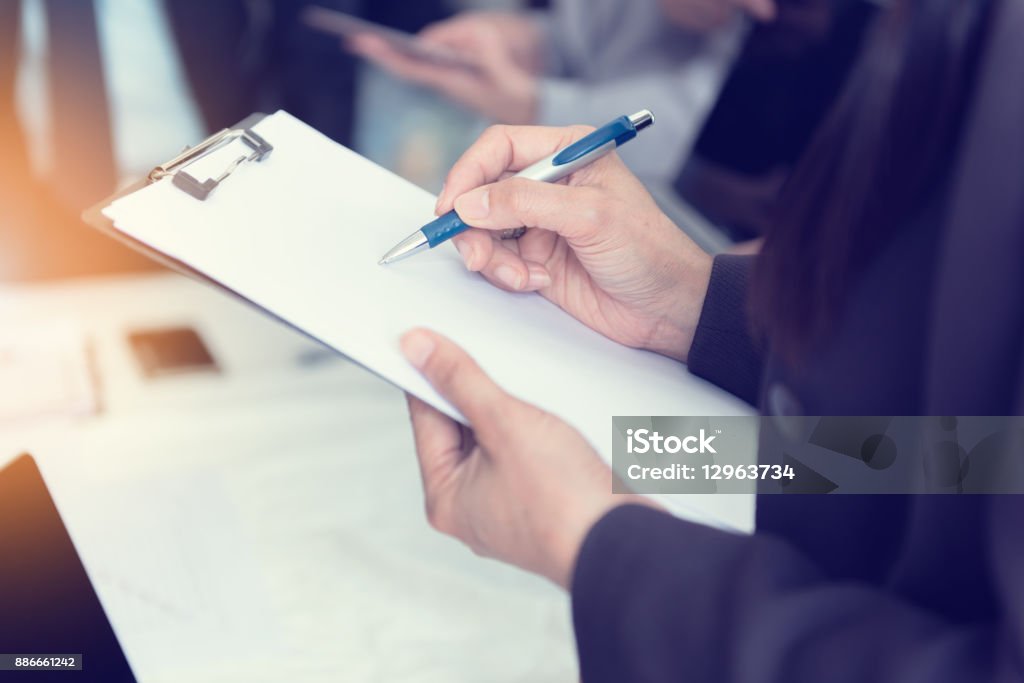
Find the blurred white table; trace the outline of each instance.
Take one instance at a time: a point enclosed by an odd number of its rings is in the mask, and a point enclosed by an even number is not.
[[[134,670],[141,681],[574,681],[578,679],[566,596],[542,580],[477,557],[427,527],[402,393],[352,364],[323,353],[309,341],[218,292],[171,274],[19,287],[0,286],[0,325],[11,326],[64,318],[81,327],[95,354],[103,408],[97,416],[44,419],[0,427],[0,464],[23,450],[35,454]],[[189,324],[199,331],[222,367],[221,374],[193,374],[149,380],[142,375],[125,337],[131,329]]]

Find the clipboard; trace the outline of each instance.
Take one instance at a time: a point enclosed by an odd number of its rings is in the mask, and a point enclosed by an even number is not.
[[[465,417],[417,372],[400,353],[397,339],[412,327],[429,327],[459,343],[505,390],[567,420],[610,457],[607,421],[612,415],[715,415],[750,414],[750,408],[731,395],[694,376],[674,360],[613,342],[536,294],[509,294],[468,271],[450,244],[386,269],[378,265],[379,257],[400,236],[431,218],[435,196],[332,140],[282,110],[272,115],[255,115],[189,149],[84,214],[86,222],[175,271],[223,290],[463,422]],[[172,176],[191,164],[197,168],[183,184]],[[205,181],[194,176],[214,174]],[[231,139],[227,148],[217,142]]]
[[[428,326],[460,343],[507,390],[577,423],[588,420],[584,408],[572,405],[577,398],[596,415],[607,411],[613,401],[594,400],[593,395],[619,395],[627,389],[617,377],[640,377],[649,389],[615,408],[636,411],[622,414],[749,414],[749,405],[691,375],[675,361],[619,345],[593,331],[538,295],[509,295],[467,271],[452,247],[434,249],[393,269],[377,266],[378,257],[399,237],[430,218],[434,196],[337,143],[282,110],[272,115],[257,113],[191,147],[83,213],[84,222],[164,266],[201,283],[214,286],[460,420],[465,418],[398,354],[397,336],[414,326]],[[605,430],[592,424],[582,431],[609,452]],[[567,373],[568,388],[537,390],[558,372]],[[202,179],[188,172],[191,163],[217,177]],[[598,367],[617,368],[598,378],[591,369]],[[224,140],[235,146],[221,152]],[[129,225],[117,220],[127,212]],[[179,182],[178,174],[192,176]]]
[[[117,200],[141,190],[157,180],[218,149],[218,144],[238,138],[247,133],[267,147],[260,147],[260,156],[244,163],[257,162],[269,156],[273,149],[272,144],[253,132],[252,128],[265,118],[267,114],[258,112],[250,115],[235,125],[217,132],[195,145],[188,147],[174,158],[155,167],[148,175],[112,194],[83,212],[81,217],[85,223],[168,269],[200,283],[214,287],[300,334],[306,338],[351,361],[356,362],[327,343],[217,280],[117,229],[109,218],[103,214],[103,209]],[[194,185],[201,188],[191,193],[198,201],[205,201],[221,183],[228,181],[237,165],[225,169],[212,186],[189,175],[181,189],[186,192]],[[363,364],[356,364],[381,378],[377,373]]]
[[[263,113],[254,113],[231,127],[217,132],[196,145],[187,147],[176,157],[157,166],[145,177],[108,196],[82,213],[81,217],[85,223],[170,269],[205,283],[217,286],[239,296],[219,283],[187,265],[160,252],[116,229],[113,222],[103,214],[103,209],[117,200],[134,193],[163,177],[172,174],[178,168],[185,168],[188,162],[200,159],[206,154],[217,149],[217,145],[222,141],[229,141],[244,132],[252,134],[252,128],[267,116]],[[197,199],[204,200],[223,182],[229,178],[235,168],[226,168],[224,174],[213,180],[212,186],[189,175],[183,182],[190,186],[194,184],[200,188],[195,195]],[[264,159],[272,150],[272,145],[259,136],[261,142],[271,148],[262,155]]]
[[[458,343],[505,391],[560,417],[576,429],[609,461],[615,436],[610,419],[615,415],[749,415],[752,408],[689,372],[676,361],[611,341],[536,294],[511,294],[494,287],[467,268],[451,245],[428,251],[396,268],[380,268],[379,257],[397,239],[432,216],[435,196],[339,144],[282,110],[272,115],[255,115],[240,122],[232,136],[255,127],[270,151],[255,140],[246,148],[234,146],[202,166],[218,174],[208,193],[189,192],[208,184],[197,178],[183,186],[166,177],[176,159],[154,169],[154,173],[84,212],[84,221],[176,272],[220,289],[465,424],[465,417],[409,364],[398,348],[400,335],[415,327],[428,327]],[[183,153],[186,158],[201,157],[215,148],[221,132]],[[245,149],[245,159],[232,158]]]

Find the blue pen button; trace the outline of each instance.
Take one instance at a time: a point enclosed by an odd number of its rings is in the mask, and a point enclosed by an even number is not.
[[[622,116],[567,147],[554,157],[552,162],[554,166],[568,164],[613,141],[618,146],[634,138],[638,132],[628,116]]]

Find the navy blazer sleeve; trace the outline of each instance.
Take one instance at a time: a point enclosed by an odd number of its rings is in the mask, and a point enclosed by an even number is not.
[[[951,623],[871,584],[826,580],[806,558],[785,542],[767,535],[741,536],[693,524],[647,507],[623,505],[607,514],[590,532],[581,549],[572,584],[573,613],[583,682],[653,683],[686,681],[690,683],[949,683],[1024,680],[1024,551],[1014,528],[1024,516],[1024,496],[998,496],[991,501],[989,522],[991,558],[985,558],[994,576],[998,601],[1007,608],[1001,623]]]
[[[762,352],[752,333],[748,301],[750,277],[755,256],[719,255],[714,261],[708,290],[688,358],[688,364],[691,372],[725,389],[751,404],[756,404],[761,382],[763,359]]]

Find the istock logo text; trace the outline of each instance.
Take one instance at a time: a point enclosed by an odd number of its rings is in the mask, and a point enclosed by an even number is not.
[[[681,451],[689,454],[704,453],[716,454],[716,450],[712,445],[715,435],[707,436],[704,429],[700,430],[699,435],[692,435],[681,438],[674,435],[663,437],[660,433],[646,429],[627,429],[627,453],[644,454],[650,452],[661,454],[675,454]]]

